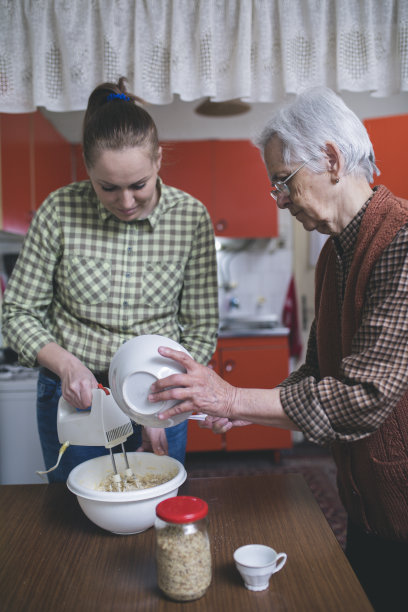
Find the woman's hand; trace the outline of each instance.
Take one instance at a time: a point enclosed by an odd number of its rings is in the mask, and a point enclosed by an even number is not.
[[[158,428],[142,427],[142,442],[141,446],[137,450],[137,452],[144,452],[142,451],[152,452],[159,455],[168,455],[168,446],[167,439],[164,428]]]
[[[243,426],[252,423],[294,430],[298,428],[284,412],[280,400],[280,389],[251,389],[234,387],[217,375],[212,369],[199,364],[184,352],[176,351],[166,347],[159,347],[159,353],[163,356],[174,360],[185,368],[185,373],[178,373],[157,381],[151,386],[151,392],[148,397],[151,402],[175,400],[179,403],[157,415],[159,419],[171,418],[178,414],[189,412],[196,412],[208,415],[206,420],[199,425],[211,429],[216,433],[223,433],[236,426]]]
[[[69,352],[55,343],[51,342],[43,347],[39,352],[37,356],[38,362],[58,375],[61,381],[62,394],[65,400],[78,409],[86,410],[92,405],[92,389],[97,388],[98,382],[90,370],[77,358]]]
[[[183,352],[160,346],[159,353],[163,356],[173,359],[185,368],[186,373],[174,374],[166,378],[157,381],[152,385],[149,400],[153,402],[172,400],[178,400],[178,404],[160,414],[158,418],[163,419],[171,418],[178,414],[192,411],[201,412],[213,417],[224,417],[233,421],[233,408],[237,394],[237,389],[218,376],[212,369],[199,364],[188,355]]]
[[[211,429],[214,433],[219,434],[225,433],[233,427],[250,425],[252,423],[250,421],[238,420],[231,420],[227,418],[224,418],[207,416],[204,422],[199,422],[198,424],[200,428]]]
[[[78,361],[76,365],[63,370],[61,374],[61,387],[63,396],[70,404],[79,409],[86,410],[92,405],[92,389],[97,388],[98,383],[91,371]]]

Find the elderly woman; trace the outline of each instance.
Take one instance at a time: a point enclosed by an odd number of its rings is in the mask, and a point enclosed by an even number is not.
[[[399,610],[406,605],[404,573],[408,563],[408,202],[395,196],[384,186],[370,188],[376,168],[373,148],[363,124],[332,90],[316,89],[305,92],[277,112],[263,132],[258,143],[272,184],[271,194],[280,209],[287,209],[308,231],[315,230],[330,236],[322,250],[316,270],[315,319],[311,328],[305,364],[274,389],[246,389],[232,387],[209,369],[196,363],[184,354],[164,349],[159,352],[183,364],[188,372],[156,382],[152,387],[151,402],[174,398],[182,401],[161,416],[166,418],[180,412],[194,410],[207,413],[206,426],[220,432],[248,422],[302,431],[307,439],[318,444],[331,446],[338,470],[339,493],[349,515],[347,554],[376,610]]]

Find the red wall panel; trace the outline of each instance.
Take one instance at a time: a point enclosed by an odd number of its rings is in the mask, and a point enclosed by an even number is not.
[[[383,184],[397,196],[403,197],[408,199],[407,160],[408,120],[408,114],[370,119],[363,120],[373,145],[377,165],[381,172],[380,176],[375,178],[374,185]]]

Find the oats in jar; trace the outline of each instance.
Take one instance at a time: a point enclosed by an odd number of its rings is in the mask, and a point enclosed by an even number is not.
[[[160,502],[156,508],[156,561],[158,586],[169,598],[179,601],[187,601],[197,599],[203,596],[211,583],[212,573],[212,564],[210,543],[207,526],[207,517],[208,507],[207,503],[198,498],[186,496],[177,496]]]

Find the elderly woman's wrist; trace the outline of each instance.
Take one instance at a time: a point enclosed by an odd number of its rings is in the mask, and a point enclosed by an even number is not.
[[[223,415],[232,420],[240,418],[240,411],[242,404],[242,389],[230,385],[228,391],[225,408],[225,414]]]

